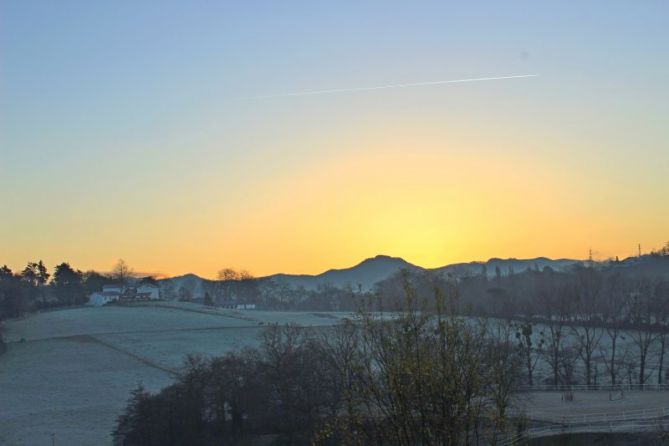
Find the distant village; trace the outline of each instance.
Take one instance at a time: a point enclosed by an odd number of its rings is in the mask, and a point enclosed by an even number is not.
[[[126,303],[146,301],[154,301],[163,299],[159,285],[151,283],[140,283],[138,284],[107,284],[102,286],[102,290],[91,294],[88,299],[88,305],[99,307],[109,304],[116,303]],[[209,306],[227,309],[244,310],[256,309],[256,305],[249,303],[240,303],[236,301],[224,301],[215,303],[202,302]]]

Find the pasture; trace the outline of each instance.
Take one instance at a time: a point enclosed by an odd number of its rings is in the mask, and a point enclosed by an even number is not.
[[[111,433],[117,417],[123,409],[131,391],[140,381],[149,391],[156,391],[169,384],[187,354],[218,355],[258,343],[258,335],[266,324],[292,322],[305,326],[329,326],[350,315],[343,313],[318,313],[241,311],[210,309],[192,304],[162,302],[138,306],[109,306],[98,308],[77,308],[39,313],[6,323],[5,337],[10,350],[0,358],[0,445],[50,446],[53,440],[60,445],[98,446],[111,444]]]

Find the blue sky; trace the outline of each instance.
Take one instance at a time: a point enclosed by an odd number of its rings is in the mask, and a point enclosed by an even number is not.
[[[346,264],[380,250],[426,264],[504,255],[578,255],[593,247],[604,256],[632,253],[636,240],[648,245],[662,244],[669,221],[664,201],[669,190],[668,105],[669,4],[665,2],[335,2],[9,1],[0,1],[0,185],[6,192],[0,200],[0,262],[17,266],[40,255],[53,263],[65,258],[82,267],[104,268],[120,256],[141,269],[173,273],[192,270],[211,275],[215,269],[232,263],[262,274],[280,270],[311,271]],[[396,165],[384,165],[384,150],[447,154],[445,160],[469,166],[468,159],[485,160],[483,171],[497,171],[491,160],[509,160],[510,177],[522,177],[528,190],[534,183],[533,172],[554,171],[557,185],[546,198],[565,207],[560,215],[583,229],[567,233],[570,243],[550,243],[556,215],[534,214],[539,194],[512,208],[547,229],[525,240],[516,234],[501,242],[493,223],[480,229],[480,237],[434,221],[434,216],[395,227],[371,245],[359,242],[370,237],[357,226],[348,227],[346,243],[333,235],[331,203],[342,202],[336,213],[356,222],[371,217],[362,211],[350,212],[344,203],[351,198],[391,218],[404,207],[379,209],[356,194],[339,195],[346,170],[324,183],[304,176],[358,159],[394,173]],[[269,94],[528,73],[540,75],[532,79],[292,98],[258,98]],[[438,234],[437,225],[450,235],[439,241],[396,241],[410,230]],[[424,209],[440,198],[433,191],[454,186],[445,180],[425,187]],[[319,215],[310,223],[321,230],[305,239],[297,228],[304,215]],[[278,229],[258,228],[249,222],[269,209]],[[486,186],[503,196],[518,193],[501,176]],[[483,180],[475,168],[468,179],[460,182],[461,196]],[[322,203],[306,197],[298,177],[323,197]],[[420,182],[424,165],[418,164],[406,182]],[[390,197],[404,189],[392,181],[385,187]],[[356,184],[358,190],[370,189],[362,174]],[[488,204],[487,197],[475,194],[469,199]],[[520,220],[513,218],[502,227],[517,227]],[[238,240],[259,240],[252,247]]]

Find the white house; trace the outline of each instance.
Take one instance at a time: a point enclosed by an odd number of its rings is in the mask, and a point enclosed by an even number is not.
[[[103,285],[102,292],[96,292],[90,295],[88,305],[101,306],[116,301],[153,300],[160,299],[160,291],[158,286],[144,283],[136,287],[132,286],[114,285]]]
[[[136,299],[156,300],[160,299],[160,291],[158,286],[151,284],[146,283],[139,285],[136,289]]]
[[[111,284],[109,285],[103,285],[101,292],[95,292],[90,295],[88,305],[99,306],[105,305],[111,302],[118,301],[121,297],[123,290],[122,285],[115,285]]]
[[[217,305],[218,307],[226,309],[243,310],[252,310],[256,309],[256,304],[244,303],[238,303],[234,301],[224,301],[226,302],[218,303]]]
[[[120,293],[108,292],[96,292],[91,294],[89,298],[88,304],[95,306],[102,306],[107,304],[111,302],[118,301],[121,295]]]

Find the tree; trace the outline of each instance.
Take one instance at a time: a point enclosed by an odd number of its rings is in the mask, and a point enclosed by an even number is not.
[[[95,292],[100,292],[105,284],[109,283],[110,278],[105,275],[99,273],[91,270],[86,272],[82,274],[83,285],[87,296]]]
[[[666,379],[666,375],[663,375],[664,369],[665,354],[667,345],[667,340],[669,333],[669,281],[665,280],[656,284],[655,294],[654,311],[655,315],[654,317],[657,328],[657,336],[659,344],[658,373],[657,377],[658,384],[663,384],[663,378]]]
[[[148,445],[157,444],[152,441],[153,436],[150,427],[151,424],[149,407],[150,395],[145,389],[141,383],[132,391],[125,410],[117,419],[117,425],[111,435],[118,441],[122,439],[122,445],[135,445]]]
[[[564,367],[563,354],[567,351],[566,341],[569,318],[569,303],[565,296],[568,292],[568,286],[563,277],[553,272],[540,273],[542,278],[537,293],[542,306],[545,328],[541,333],[545,343],[545,347],[542,351],[544,358],[551,368],[553,375],[553,384],[558,385],[561,381],[561,371]]]
[[[204,301],[204,305],[207,306],[214,306],[214,302],[211,296],[208,292],[205,292]]]
[[[43,264],[42,260],[38,260],[40,261],[35,265],[36,273],[36,280],[38,286],[45,286],[50,276],[45,265]]]
[[[21,273],[21,279],[32,285],[37,287],[46,285],[50,276],[44,263],[40,260],[37,262],[29,262]]]
[[[598,348],[603,335],[600,318],[603,283],[603,279],[600,273],[592,267],[580,267],[575,271],[576,281],[573,293],[574,300],[573,305],[574,310],[572,316],[572,333],[577,345],[577,351],[585,367],[587,385],[592,385],[594,356]]]
[[[602,317],[605,329],[610,341],[610,348],[608,352],[608,357],[605,363],[610,379],[611,385],[617,385],[619,372],[624,362],[624,354],[620,354],[618,341],[624,338],[623,332],[627,310],[628,299],[630,292],[627,282],[618,274],[610,274],[605,278],[602,306]]]
[[[636,284],[635,290],[631,295],[632,301],[628,318],[630,325],[630,337],[637,350],[637,357],[639,369],[638,376],[638,383],[641,385],[645,384],[650,375],[647,371],[648,359],[651,347],[655,342],[657,338],[657,333],[653,330],[652,323],[653,325],[652,297],[653,285],[646,279],[640,279]]]
[[[115,280],[119,282],[124,283],[128,281],[132,276],[132,269],[128,265],[123,259],[119,259],[116,264],[113,268],[111,272],[111,277]]]
[[[219,282],[217,288],[224,299],[233,301],[237,294],[246,302],[253,302],[259,293],[258,285],[252,274],[245,270],[238,271],[233,268],[227,267],[220,270],[217,275]]]
[[[7,265],[3,265],[5,266],[0,267],[0,281],[3,280],[9,280],[13,278],[14,276],[12,271]]]
[[[489,328],[488,339],[484,356],[484,362],[490,377],[486,383],[486,393],[493,400],[493,422],[497,431],[505,433],[508,425],[508,410],[511,405],[513,396],[517,390],[521,368],[521,358],[520,353],[515,344],[512,333],[514,328],[512,324],[500,321]]]
[[[29,296],[28,289],[19,281],[6,281],[0,289],[0,319],[20,317],[29,307]]]
[[[219,281],[224,281],[239,280],[240,276],[240,275],[236,270],[232,268],[227,267],[222,269],[218,271],[217,277]]]
[[[29,262],[22,272],[20,274],[21,280],[26,282],[33,286],[38,286],[38,276],[37,263]]]
[[[528,385],[531,386],[534,384],[533,379],[533,373],[539,359],[544,340],[541,339],[535,343],[533,339],[534,330],[533,329],[533,324],[529,321],[516,325],[516,334],[515,334],[520,354],[522,358],[523,365],[527,374]]]
[[[657,250],[653,250],[650,255],[659,256],[669,256],[669,242],[667,242],[663,247]]]
[[[140,284],[146,284],[151,285],[158,286],[158,280],[153,276],[145,276],[147,277],[142,277],[139,281]]]
[[[361,364],[357,365],[358,374],[355,389],[361,400],[358,406],[366,408],[356,416],[364,418],[363,424],[376,426],[360,442],[404,445],[427,444],[457,444],[471,442],[478,432],[480,416],[487,401],[485,391],[491,377],[485,364],[486,340],[486,327],[473,325],[454,316],[455,295],[448,299],[439,291],[435,291],[433,300],[420,299],[405,281],[406,300],[393,310],[393,319],[388,320],[376,312],[361,311]]]
[[[85,290],[82,284],[82,278],[83,274],[79,271],[75,271],[68,263],[64,262],[55,267],[52,284],[57,298],[63,303],[72,305],[73,304],[79,304],[85,302]]]

